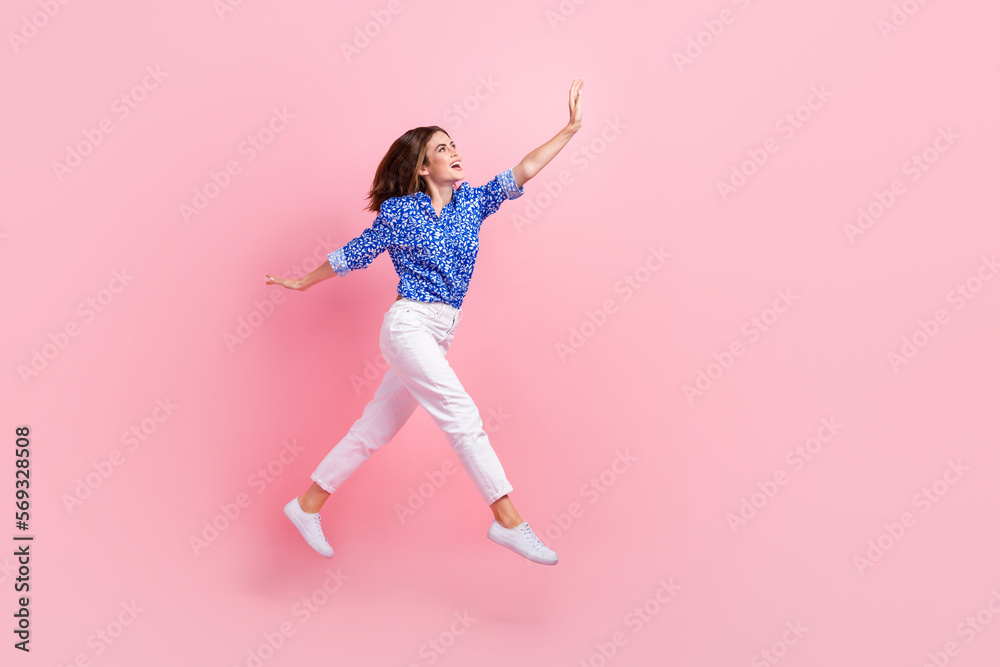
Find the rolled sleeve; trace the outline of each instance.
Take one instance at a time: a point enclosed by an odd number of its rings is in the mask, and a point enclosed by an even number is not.
[[[328,259],[335,272],[341,277],[352,271],[365,268],[392,243],[394,234],[391,222],[392,216],[391,206],[388,200],[382,204],[378,215],[371,226],[341,248],[328,255]]]
[[[518,188],[511,167],[496,176],[482,188],[482,215],[484,219],[497,211],[505,199],[516,199],[524,194],[523,186]]]
[[[518,187],[512,172],[512,168],[509,168],[497,176],[500,184],[507,198],[511,200],[518,198],[524,194],[523,186]]]
[[[335,273],[340,277],[347,275],[351,270],[347,263],[343,246],[328,255],[328,260]]]

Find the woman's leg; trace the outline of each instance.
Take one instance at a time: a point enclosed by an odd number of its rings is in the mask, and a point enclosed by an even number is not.
[[[390,367],[385,374],[371,401],[365,407],[362,415],[352,426],[344,437],[326,456],[311,475],[314,484],[300,497],[300,505],[304,511],[311,513],[318,512],[328,497],[383,445],[390,441],[408,420],[417,407],[417,402]]]
[[[326,499],[377,450],[394,436],[413,413],[417,403],[390,369],[385,374],[371,401],[367,404],[362,415],[354,424],[345,436],[326,456],[311,476],[313,483],[306,492],[288,502],[283,511],[309,545],[321,555],[332,557],[334,552],[324,533],[319,512]]]
[[[318,513],[331,494],[320,486],[314,481],[308,490],[297,498],[300,506],[306,513]]]
[[[514,528],[523,522],[508,495],[504,496],[492,504],[490,506],[495,518],[498,523],[507,528]]]
[[[411,306],[401,305],[387,315],[380,334],[380,346],[391,370],[419,404],[425,408],[432,419],[445,435],[462,465],[487,504],[492,505],[513,490],[485,431],[479,411],[447,360],[446,356],[459,316],[451,311],[417,305]]]
[[[554,565],[558,562],[558,555],[542,543],[527,522],[521,520],[508,496],[511,486],[484,430],[479,412],[445,357],[461,314],[448,309],[416,305],[401,308],[386,317],[380,337],[380,346],[391,368],[442,430],[481,495],[494,512],[495,519],[487,531],[488,538],[530,560],[541,564]]]

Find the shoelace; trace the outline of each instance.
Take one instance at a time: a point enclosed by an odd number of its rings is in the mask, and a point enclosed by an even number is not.
[[[320,516],[318,513],[312,516],[314,516],[313,520],[316,526],[319,535],[328,545],[329,543],[323,532],[321,524]]]
[[[547,548],[534,533],[530,528],[526,522],[520,525],[520,529],[523,535],[531,542],[533,547],[541,551],[547,550]]]

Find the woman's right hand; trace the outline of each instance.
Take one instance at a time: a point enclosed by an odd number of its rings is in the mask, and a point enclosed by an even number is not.
[[[293,290],[302,291],[304,288],[301,280],[290,279],[282,278],[266,274],[267,279],[266,284],[270,285],[273,284],[282,286]]]
[[[568,125],[571,130],[575,132],[579,130],[582,126],[582,89],[584,82],[582,78],[576,79],[572,82],[569,94],[569,111],[570,119]]]

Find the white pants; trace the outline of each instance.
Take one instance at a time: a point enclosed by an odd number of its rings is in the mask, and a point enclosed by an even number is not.
[[[328,492],[333,492],[376,451],[399,431],[419,404],[423,406],[444,434],[485,502],[491,504],[511,491],[511,486],[483,428],[483,423],[477,408],[445,358],[463,311],[442,302],[429,303],[404,298],[394,302],[385,314],[380,334],[380,348],[389,366],[371,401],[365,407],[362,415],[313,472],[311,479]]]

